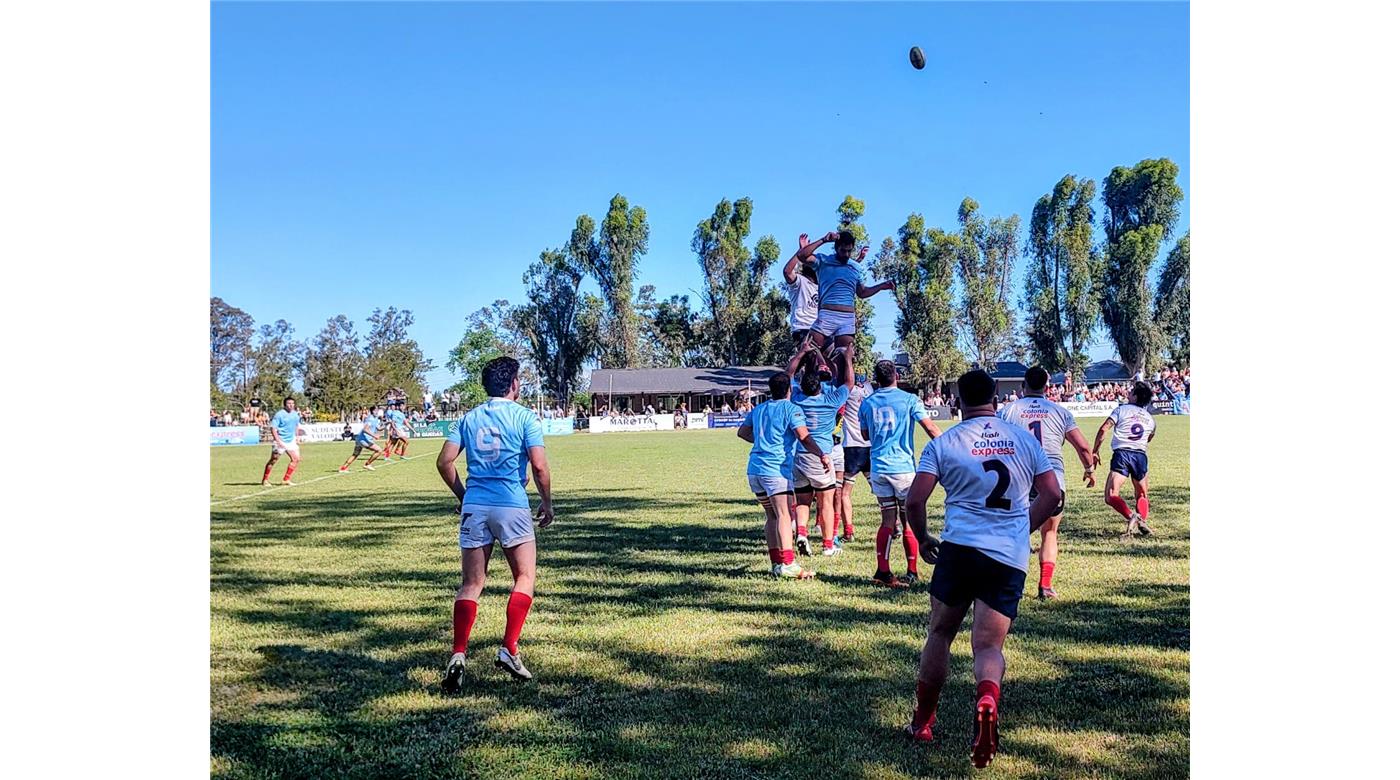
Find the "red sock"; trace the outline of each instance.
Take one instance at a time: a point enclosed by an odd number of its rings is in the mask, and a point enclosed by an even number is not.
[[[799,523],[797,527],[797,536],[808,536],[808,529],[806,525]]]
[[[913,727],[915,731],[921,730],[924,726],[932,726],[936,719],[936,711],[938,692],[929,684],[919,681],[916,685],[916,707],[913,718]]]
[[[823,540],[823,549],[829,549],[834,547],[834,538],[824,537]]]
[[[781,551],[782,560],[781,562],[785,565],[790,565],[794,563],[795,558],[793,549],[789,548]]]
[[[978,700],[985,696],[990,695],[999,706],[1000,696],[1000,688],[997,682],[990,680],[982,680],[977,683],[976,696]]]
[[[854,527],[850,519],[848,518],[844,518],[843,521],[844,525],[843,528],[845,535],[853,535]]]
[[[917,541],[911,529],[905,524],[903,531],[903,543],[907,561],[907,571],[913,574],[917,574],[918,570],[917,563],[919,556],[919,550]]]
[[[470,632],[476,617],[478,604],[475,600],[460,599],[454,602],[453,615],[453,653],[465,653]]]
[[[269,478],[273,466],[270,462],[265,468],[264,475],[262,481],[266,482]]]
[[[781,550],[778,548],[768,548],[768,551],[771,563],[777,564],[782,562]]]
[[[1124,500],[1119,496],[1108,496],[1106,503],[1112,508],[1119,513],[1126,519],[1130,519],[1132,512]]]
[[[505,635],[503,644],[512,655],[518,654],[517,643],[533,599],[531,595],[513,591],[507,605]]]
[[[884,574],[890,572],[889,559],[889,550],[893,535],[893,529],[882,524],[877,533],[875,548],[877,555],[877,573]]]
[[[1055,565],[1055,562],[1045,562],[1041,564],[1041,574],[1039,587],[1044,588],[1050,587],[1051,582]]]
[[[1137,499],[1136,506],[1138,514],[1145,520],[1147,518],[1149,509],[1149,503],[1147,495],[1143,495]]]
[[[289,481],[292,475],[296,468],[296,464],[291,464],[293,465],[289,465],[284,475],[283,481]]]

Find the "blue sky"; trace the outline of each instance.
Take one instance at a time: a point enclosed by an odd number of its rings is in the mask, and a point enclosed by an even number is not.
[[[543,249],[563,245],[580,212],[600,219],[615,192],[647,209],[652,235],[637,284],[655,284],[659,296],[689,292],[696,308],[701,279],[690,236],[721,198],[751,197],[755,204],[753,240],[771,232],[789,256],[801,231],[816,234],[834,226],[836,205],[849,193],[867,202],[865,223],[875,244],[917,210],[930,226],[954,227],[960,199],[973,196],[988,216],[1019,214],[1025,226],[1036,199],[1066,173],[1102,179],[1112,167],[1163,156],[1176,160],[1187,197],[1176,236],[1189,229],[1189,6],[1183,3],[779,4],[284,4],[219,2],[212,11],[212,292],[264,322],[287,318],[305,339],[340,312],[362,324],[374,307],[410,308],[417,319],[411,333],[439,367],[462,334],[465,316],[497,299],[523,300],[522,272]],[[895,307],[886,292],[875,299],[877,348],[890,353]],[[906,60],[909,46],[921,45],[930,63],[918,72]],[[438,368],[428,378],[435,389],[451,384],[450,372]],[[1091,351],[1094,359],[1113,355],[1106,343]]]

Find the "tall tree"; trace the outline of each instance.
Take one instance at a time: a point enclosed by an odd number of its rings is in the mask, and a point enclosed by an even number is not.
[[[1160,339],[1151,315],[1152,292],[1149,288],[1149,271],[1159,252],[1161,245],[1171,234],[1179,217],[1179,206],[1184,194],[1176,181],[1178,166],[1169,159],[1145,159],[1132,167],[1116,166],[1105,180],[1103,194],[1106,247],[1101,303],[1105,325],[1122,361],[1134,372],[1149,370],[1148,362],[1154,359]]]
[[[1154,319],[1165,343],[1166,355],[1172,364],[1185,367],[1190,365],[1190,270],[1189,265],[1190,231],[1180,238],[1168,255],[1158,281],[1154,309]]]
[[[365,379],[365,356],[359,346],[360,339],[351,320],[343,314],[327,320],[326,325],[307,347],[304,384],[306,394],[317,410],[345,415],[373,401],[374,394]]]
[[[459,343],[450,350],[446,366],[459,379],[448,389],[458,393],[464,406],[471,407],[484,402],[487,396],[481,381],[481,372],[487,362],[498,357],[507,355],[521,359],[527,357],[515,349],[507,323],[511,316],[511,308],[507,300],[499,299],[490,307],[484,307],[467,318],[467,329]]]
[[[259,330],[257,342],[251,353],[251,367],[249,385],[239,390],[244,397],[258,397],[280,403],[281,399],[293,394],[293,381],[295,376],[303,370],[305,346],[293,338],[294,329],[287,321],[279,319],[273,325],[263,325]]]
[[[415,320],[411,311],[390,307],[386,310],[375,309],[368,319],[369,329],[365,349],[365,371],[375,399],[382,399],[387,391],[393,388],[403,390],[408,398],[421,398],[427,371],[433,368],[432,361],[426,358],[415,340],[408,335],[408,330]]]
[[[854,360],[857,371],[866,374],[872,373],[874,364],[882,357],[876,348],[876,342],[873,331],[874,306],[869,300],[857,297],[855,303],[857,326],[854,342],[856,350]],[[850,231],[856,239],[858,253],[861,247],[869,246],[868,231],[859,221],[865,212],[865,202],[847,194],[837,209],[839,229]]]
[[[604,304],[601,298],[580,293],[583,271],[572,263],[564,250],[545,250],[521,278],[527,289],[527,303],[512,309],[512,326],[524,337],[528,353],[539,375],[541,391],[557,403],[570,404],[580,384],[584,362],[599,351]]]
[[[633,302],[633,284],[640,257],[648,251],[649,231],[645,210],[638,206],[629,207],[627,198],[617,193],[610,202],[609,209],[594,239],[592,219],[583,214],[578,218],[568,253],[571,262],[596,280],[607,306],[607,320],[603,331],[604,345],[601,358],[604,366],[620,368],[634,367],[640,364],[639,323]]]
[[[236,383],[246,383],[248,364],[250,357],[254,320],[248,313],[227,303],[219,297],[211,297],[210,302],[210,383],[218,387],[227,387]]]
[[[787,313],[786,299],[767,279],[769,269],[781,252],[773,236],[762,236],[753,252],[743,245],[750,232],[753,207],[751,199],[743,198],[733,203],[724,198],[717,204],[711,216],[698,224],[692,242],[704,279],[703,300],[708,316],[703,323],[702,338],[708,353],[708,362],[714,365],[743,365],[774,364],[786,360],[788,333],[783,320]]]
[[[639,292],[637,308],[642,323],[645,346],[643,352],[650,364],[662,367],[678,367],[694,365],[700,357],[698,353],[698,315],[691,309],[689,297],[684,295],[672,295],[668,300],[655,301],[655,287],[647,284]]]
[[[930,385],[938,386],[961,372],[967,362],[957,346],[957,318],[954,310],[952,290],[960,237],[935,229],[926,230],[922,215],[915,213],[909,215],[898,234],[898,240],[886,237],[872,267],[874,274],[895,281],[898,292],[894,299],[898,308],[895,325],[899,346],[908,355],[910,362],[910,381],[922,389]]]
[[[979,204],[971,198],[965,198],[959,207],[958,218],[961,228],[960,245],[958,249],[958,268],[963,287],[961,315],[973,356],[980,366],[989,367],[1004,354],[1010,343],[1009,337],[1013,321],[1009,299],[1009,277],[1017,252],[1019,229],[1019,216],[986,219],[978,212]]]
[[[1026,253],[1031,259],[1026,272],[1025,306],[1028,314],[1026,345],[1032,359],[1051,372],[1068,369],[1079,375],[1088,362],[1086,348],[1100,316],[1097,280],[1102,276],[1103,258],[1093,245],[1095,185],[1092,179],[1078,180],[1072,175],[1065,175],[1053,190],[1038,200],[1032,214]]]

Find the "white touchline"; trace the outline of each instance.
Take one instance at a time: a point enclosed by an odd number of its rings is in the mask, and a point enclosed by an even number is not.
[[[272,493],[280,492],[290,487],[313,484],[322,480],[339,476],[343,476],[337,472],[319,477],[303,482],[299,482],[289,486],[276,485],[259,491],[238,496],[210,503],[211,507],[220,505],[240,500],[251,497],[264,495]],[[423,456],[419,455],[417,456],[408,456],[405,460],[411,460]],[[380,466],[389,465],[389,462],[384,462]]]

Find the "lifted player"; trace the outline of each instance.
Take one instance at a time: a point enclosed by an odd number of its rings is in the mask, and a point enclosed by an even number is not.
[[[893,281],[885,281],[868,288],[863,284],[861,267],[851,262],[856,243],[854,235],[848,231],[831,231],[821,238],[800,247],[796,255],[804,264],[813,264],[817,273],[819,306],[817,316],[808,337],[810,342],[818,348],[818,370],[825,379],[831,375],[824,353],[833,343],[836,350],[851,348],[856,330],[855,297],[868,298],[883,290],[894,290]],[[816,249],[830,241],[836,244],[834,254],[817,253]],[[857,264],[864,258],[868,246],[854,259]]]
[[[365,449],[369,450],[371,454],[364,464],[366,470],[374,471],[372,463],[377,457],[385,456],[386,462],[388,457],[378,443],[378,432],[381,422],[377,414],[378,407],[374,406],[368,410],[362,419],[362,430],[354,437],[354,447],[351,457],[338,469],[339,473],[348,473],[350,467]]]
[[[1025,372],[1021,398],[1001,407],[997,412],[1000,418],[1029,432],[1042,446],[1054,470],[1061,489],[1062,498],[1049,519],[1040,527],[1041,543],[1039,551],[1040,573],[1038,595],[1039,599],[1054,599],[1056,595],[1051,583],[1057,559],[1058,543],[1058,528],[1064,512],[1065,470],[1062,448],[1066,439],[1073,446],[1084,468],[1083,480],[1090,489],[1095,485],[1094,463],[1092,453],[1071,412],[1044,397],[1050,374],[1043,368],[1034,365]],[[1033,488],[1029,496],[1032,501],[1037,497]]]
[[[482,369],[482,384],[490,398],[465,415],[447,434],[436,464],[441,477],[461,503],[460,539],[462,580],[453,605],[453,648],[442,685],[444,692],[454,693],[462,689],[466,667],[465,653],[494,543],[499,542],[514,579],[507,606],[503,645],[497,652],[495,665],[521,681],[533,678],[519,656],[518,641],[533,600],[536,571],[536,544],[528,498],[524,488],[527,464],[531,469],[541,502],[534,518],[542,529],[553,523],[550,474],[540,422],[531,411],[515,402],[519,395],[518,360],[502,356],[489,361]],[[465,451],[469,478],[464,487],[454,461]]]
[[[978,769],[988,765],[997,751],[1000,690],[1006,666],[1002,648],[1022,594],[1029,555],[1029,537],[1049,516],[1061,499],[1059,484],[1044,449],[1025,431],[998,418],[994,412],[995,382],[985,371],[975,370],[957,380],[964,420],[925,447],[907,500],[908,520],[918,538],[923,559],[935,566],[929,585],[931,610],[926,642],[920,658],[914,716],[905,733],[919,741],[931,741],[939,696],[947,677],[951,645],[970,606],[973,610],[972,635],[973,671],[976,682],[972,762]],[[925,505],[938,483],[945,489],[945,518],[941,543],[928,533]],[[1039,494],[1032,504],[1027,497],[1032,488]]]
[[[295,485],[290,479],[300,463],[299,436],[302,430],[300,413],[296,410],[296,402],[291,396],[284,399],[283,408],[274,415],[271,421],[273,444],[271,455],[266,465],[261,484],[264,488],[270,486],[269,478],[273,467],[281,454],[286,453],[289,458],[289,464],[281,484],[285,486]]]
[[[1093,462],[1096,467],[1100,462],[1099,451],[1106,433],[1112,428],[1110,472],[1104,494],[1105,503],[1124,517],[1127,522],[1123,538],[1131,538],[1136,531],[1150,536],[1153,532],[1146,522],[1149,510],[1148,491],[1148,468],[1147,445],[1155,435],[1155,421],[1148,407],[1152,398],[1151,387],[1143,382],[1135,382],[1131,391],[1131,401],[1116,408],[1098,430],[1094,446]],[[1136,500],[1136,511],[1131,510],[1119,494],[1124,479],[1132,479]]]
[[[874,583],[895,588],[907,588],[918,580],[917,560],[919,555],[917,539],[905,519],[905,501],[915,473],[913,453],[914,423],[918,423],[931,439],[936,439],[942,432],[927,415],[919,398],[896,387],[898,375],[894,363],[884,359],[875,365],[875,382],[877,389],[863,400],[858,414],[863,435],[871,444],[871,488],[880,506],[881,526],[876,536],[877,570],[873,578]],[[890,549],[897,524],[901,526],[906,560],[906,573],[897,579],[892,573],[889,561]]]
[[[829,469],[830,461],[810,435],[800,408],[787,398],[791,384],[790,374],[778,372],[768,378],[770,400],[758,404],[744,419],[737,432],[738,437],[752,444],[747,470],[749,486],[765,513],[765,532],[773,577],[807,580],[814,575],[794,562],[792,533],[789,514],[789,500],[793,493],[793,462],[795,446],[800,443],[806,452],[818,458]]]

